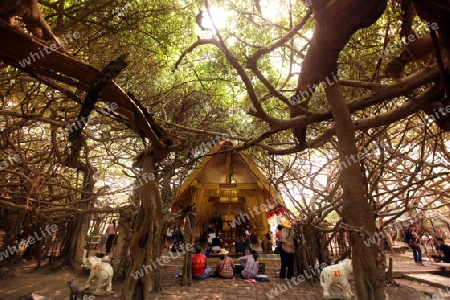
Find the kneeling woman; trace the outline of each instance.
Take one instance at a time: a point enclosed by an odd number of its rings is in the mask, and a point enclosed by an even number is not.
[[[221,249],[219,255],[220,253],[220,258],[217,263],[215,275],[218,277],[222,278],[229,279],[233,278],[234,265],[233,260],[229,257],[226,255],[230,252],[225,249]]]
[[[259,268],[258,255],[256,250],[251,250],[251,254],[245,256],[238,259],[239,264],[244,268],[241,272],[241,276],[246,279],[253,279],[256,277]]]

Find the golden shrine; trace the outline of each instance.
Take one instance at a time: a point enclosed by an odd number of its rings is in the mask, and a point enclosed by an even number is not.
[[[222,142],[217,146],[211,149],[207,156],[202,159],[198,165],[182,184],[176,197],[175,206],[186,208],[195,204],[195,212],[197,216],[196,233],[196,239],[210,231],[219,231],[228,239],[235,239],[243,235],[248,225],[257,236],[260,242],[270,230],[267,213],[285,205],[279,192],[273,187],[251,159],[244,154],[233,150],[231,142]]]

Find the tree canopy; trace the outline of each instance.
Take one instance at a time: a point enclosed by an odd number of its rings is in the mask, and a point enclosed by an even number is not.
[[[156,165],[163,204],[170,208],[177,188],[198,161],[203,146],[226,135],[236,148],[249,154],[287,199],[291,211],[304,222],[321,228],[324,220],[340,220],[334,230],[345,228],[363,236],[375,233],[375,219],[389,225],[401,215],[418,209],[444,214],[448,212],[450,200],[447,194],[450,159],[446,140],[450,113],[448,72],[449,28],[447,18],[450,8],[448,1],[377,1],[341,0],[285,1],[129,1],[111,0],[83,1],[40,1],[40,6],[56,36],[66,38],[63,49],[41,52],[48,43],[30,35],[18,18],[13,27],[1,20],[0,39],[11,41],[0,45],[1,72],[0,77],[0,202],[1,226],[14,241],[21,227],[31,223],[37,226],[48,220],[73,221],[88,213],[117,213],[125,206],[139,204],[135,182],[142,174],[132,165],[137,155],[158,141],[167,146],[168,137],[175,137],[180,144]],[[77,166],[68,164],[72,154],[69,138],[71,124],[77,124],[80,107],[100,70],[126,52],[128,65],[103,91],[82,133],[82,145]],[[364,292],[362,282],[357,292],[365,299],[376,299]],[[363,274],[375,262],[361,262]],[[370,247],[374,258],[379,250]]]

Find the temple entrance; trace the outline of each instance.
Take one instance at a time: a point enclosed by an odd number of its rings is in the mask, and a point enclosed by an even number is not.
[[[285,206],[281,196],[257,167],[254,162],[244,154],[234,151],[223,152],[232,148],[231,142],[223,142],[209,151],[212,155],[204,157],[196,168],[181,186],[174,206],[185,207],[195,205],[197,220],[195,238],[203,242],[207,241],[210,233],[220,234],[220,238],[230,247],[236,240],[249,234],[252,244],[260,245],[270,231],[267,212]]]

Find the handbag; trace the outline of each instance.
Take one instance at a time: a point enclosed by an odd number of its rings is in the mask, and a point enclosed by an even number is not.
[[[295,249],[293,245],[287,245],[286,243],[282,243],[282,250],[285,252],[290,253],[294,253],[295,251]]]

